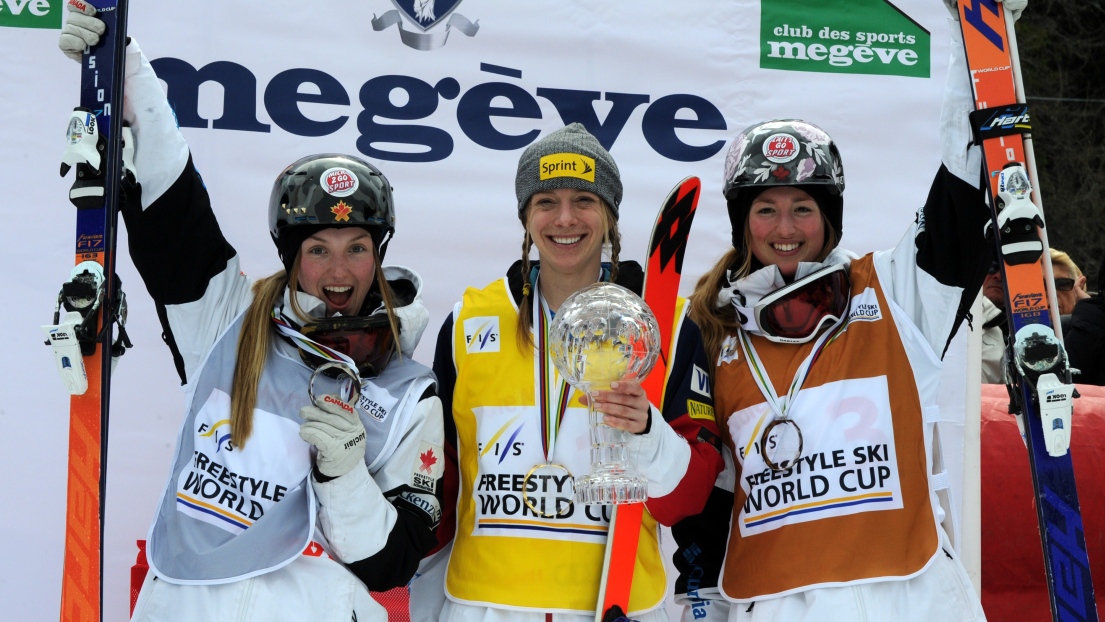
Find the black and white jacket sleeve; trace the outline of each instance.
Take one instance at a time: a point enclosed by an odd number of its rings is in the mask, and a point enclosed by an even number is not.
[[[974,108],[971,85],[958,24],[953,24],[951,31],[951,54],[940,121],[941,164],[925,202],[909,231],[894,249],[875,254],[875,265],[884,288],[889,287],[890,296],[920,330],[936,355],[942,357],[948,344],[967,315],[980,289],[992,256],[991,243],[984,237],[984,227],[990,218],[981,181],[981,152],[979,147],[971,145],[969,114]]]
[[[124,119],[133,129],[136,144],[135,167],[140,190],[130,193],[121,211],[127,227],[131,258],[155,303],[163,329],[163,337],[172,352],[182,383],[187,383],[218,336],[248,304],[251,297],[251,280],[239,271],[236,251],[225,239],[216,220],[206,188],[193,165],[187,143],[178,128],[160,81],[133,38],[127,48]]]
[[[436,545],[437,529],[441,521],[444,473],[437,478],[434,494],[411,486],[412,472],[417,471],[428,460],[442,460],[441,449],[444,443],[441,403],[432,385],[418,402],[396,450],[384,463],[371,471],[362,463],[345,475],[323,482],[316,476],[312,484],[319,501],[319,526],[325,535],[333,553],[373,591],[383,591],[404,585],[413,577],[421,560]]]

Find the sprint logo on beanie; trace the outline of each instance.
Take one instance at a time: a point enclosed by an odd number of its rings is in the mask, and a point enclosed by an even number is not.
[[[541,157],[539,163],[539,177],[542,181],[554,178],[565,177],[572,177],[595,183],[595,160],[590,157],[574,153],[555,153]]]

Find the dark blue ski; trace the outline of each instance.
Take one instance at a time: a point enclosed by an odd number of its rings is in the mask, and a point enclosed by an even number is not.
[[[1083,526],[1069,447],[1074,390],[1063,344],[1054,333],[1050,301],[1054,299],[1050,279],[1044,278],[1043,267],[1048,251],[1042,211],[1030,197],[1035,173],[1030,140],[1031,123],[1020,80],[1015,38],[1003,7],[991,0],[961,0],[959,9],[968,63],[975,91],[976,112],[972,114],[972,124],[983,151],[993,213],[993,227],[1006,286],[1006,311],[1011,323],[1007,351],[1011,410],[1017,414],[1028,449],[1053,620],[1098,621]]]

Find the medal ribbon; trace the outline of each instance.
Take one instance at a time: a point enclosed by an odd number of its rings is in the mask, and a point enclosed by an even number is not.
[[[359,379],[358,367],[351,358],[343,353],[318,343],[312,340],[301,333],[286,319],[278,308],[274,307],[271,316],[272,321],[276,328],[277,332],[291,340],[301,350],[329,362],[334,362],[345,365],[353,375]]]
[[[552,312],[547,309],[542,296],[535,291],[533,316],[538,320],[534,330],[534,335],[537,346],[535,350],[535,363],[537,367],[539,379],[537,383],[537,401],[541,409],[542,421],[542,446],[546,462],[551,462],[560,424],[566,410],[573,388],[563,379],[550,359],[547,349],[552,318]]]
[[[781,400],[777,395],[766,371],[747,333],[742,329],[738,330],[739,340],[754,381],[771,409],[779,420],[788,420],[788,408],[793,403],[813,364],[828,344],[835,340],[846,325],[846,321],[841,321],[837,325],[823,333],[817,340],[813,349],[800,366],[793,379],[786,395]],[[754,431],[753,442],[757,435]]]

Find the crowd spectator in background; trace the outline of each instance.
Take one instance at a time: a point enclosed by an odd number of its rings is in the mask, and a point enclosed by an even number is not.
[[[1087,279],[1068,254],[1052,247],[1050,251],[1056,293],[1060,315],[1067,316],[1071,314],[1077,302],[1090,297],[1085,288]]]
[[[1103,251],[1098,270],[1096,292],[1092,296],[1080,287],[1077,282],[1075,286],[1082,295],[1073,306],[1068,328],[1064,333],[1066,346],[1071,366],[1081,371],[1073,377],[1076,383],[1105,386],[1105,297],[1105,251]],[[1083,287],[1087,279],[1079,273],[1078,279]],[[1056,280],[1058,286],[1059,274],[1056,270]]]
[[[1007,322],[1005,311],[1005,286],[999,263],[995,260],[990,266],[982,288],[982,305],[983,311],[979,320],[982,324],[982,340],[981,353],[982,383],[1004,384],[1004,362]]]
[[[1005,311],[1005,286],[999,262],[995,260],[988,272],[982,288],[982,343],[981,350],[983,383],[1004,383],[1004,358],[1008,327]],[[1052,248],[1050,252],[1057,300],[1065,337],[1070,330],[1071,315],[1078,301],[1090,298],[1086,290],[1087,279],[1066,252]],[[1072,339],[1068,336],[1065,340],[1069,350]],[[1085,350],[1087,355],[1100,349]],[[1082,313],[1090,313],[1092,306]],[[1105,328],[1105,317],[1100,324]],[[1085,325],[1081,330],[1081,334],[1085,334]],[[1077,376],[1075,381],[1082,382]]]

